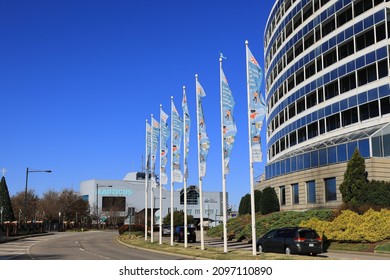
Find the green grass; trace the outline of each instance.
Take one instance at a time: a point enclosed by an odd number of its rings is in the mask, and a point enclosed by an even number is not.
[[[127,245],[145,249],[161,251],[169,253],[189,256],[195,259],[204,259],[227,260],[287,260],[322,259],[319,257],[304,256],[267,253],[253,255],[252,251],[244,250],[231,250],[226,253],[224,253],[222,248],[214,248],[206,247],[205,250],[201,250],[200,245],[188,244],[188,248],[185,248],[183,243],[176,243],[172,246],[164,241],[161,245],[158,241],[151,244],[150,240],[145,241],[143,237],[125,234],[118,236],[118,241]]]
[[[387,242],[384,242],[376,246],[374,250],[376,251],[374,252],[383,253],[389,253],[390,255],[390,241],[385,241]]]

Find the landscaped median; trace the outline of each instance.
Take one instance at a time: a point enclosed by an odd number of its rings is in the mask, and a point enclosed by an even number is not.
[[[195,244],[189,243],[187,248],[185,248],[183,243],[177,243],[175,242],[173,246],[166,242],[160,245],[158,240],[152,243],[149,238],[146,242],[143,235],[130,234],[126,232],[118,236],[118,241],[127,245],[147,249],[182,255],[191,256],[197,259],[205,259],[228,260],[302,260],[306,259],[315,260],[325,259],[324,258],[318,257],[294,255],[290,255],[267,253],[258,254],[254,256],[251,250],[230,250],[226,253],[223,252],[223,248],[207,247],[203,250],[201,250],[199,242]]]

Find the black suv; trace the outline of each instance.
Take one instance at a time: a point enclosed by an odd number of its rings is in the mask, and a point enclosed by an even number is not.
[[[184,226],[178,226],[175,228],[174,235],[174,240],[178,242],[184,241]],[[191,227],[187,227],[187,241],[195,243],[196,241],[196,237],[195,228]]]
[[[264,252],[270,252],[290,254],[306,254],[315,255],[319,254],[323,252],[323,244],[322,240],[319,236],[315,230],[309,228],[293,227],[288,227],[284,228],[274,229],[268,232],[262,237],[257,240],[257,251],[261,253]]]

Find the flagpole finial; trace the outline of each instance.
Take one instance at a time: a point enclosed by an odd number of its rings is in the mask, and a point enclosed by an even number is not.
[[[160,108],[162,108],[162,104],[160,104]]]
[[[146,123],[148,123],[148,119],[146,119]]]
[[[198,74],[195,74],[195,78],[198,78]]]
[[[219,62],[223,63],[222,62],[222,57],[220,57],[219,60]]]
[[[171,100],[173,100],[173,96],[171,96]]]
[[[151,114],[152,119],[153,118],[153,114]]]
[[[183,85],[183,90],[187,89],[185,88],[187,87]]]
[[[246,39],[245,43],[248,47],[249,44],[249,41],[247,40]]]

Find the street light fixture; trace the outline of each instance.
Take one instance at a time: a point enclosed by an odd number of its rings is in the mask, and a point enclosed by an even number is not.
[[[26,182],[25,189],[24,206],[24,220],[25,224],[27,221],[26,219],[27,219],[26,215],[27,211],[27,197],[28,179],[28,174],[31,172],[43,172],[50,173],[53,171],[49,170],[35,170],[29,169],[27,166],[26,171]]]

